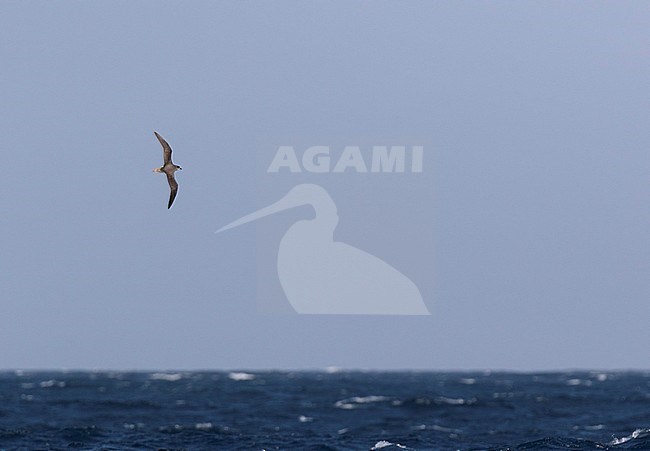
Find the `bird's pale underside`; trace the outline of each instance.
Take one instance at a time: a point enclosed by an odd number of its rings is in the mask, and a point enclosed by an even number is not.
[[[160,167],[153,170],[155,172],[163,173],[166,175],[168,183],[170,187],[170,195],[168,203],[168,209],[171,208],[178,191],[178,184],[175,179],[174,174],[177,170],[182,170],[181,166],[175,165],[172,161],[172,149],[165,139],[160,136],[157,132],[153,132],[163,147],[163,166]]]

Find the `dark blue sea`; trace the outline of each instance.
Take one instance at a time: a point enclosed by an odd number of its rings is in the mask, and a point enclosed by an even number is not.
[[[650,373],[614,372],[524,373],[484,372],[460,373],[410,372],[349,372],[334,369],[318,372],[0,372],[0,449],[7,450],[144,450],[153,449],[220,450],[533,450],[569,449],[574,450],[650,449]]]

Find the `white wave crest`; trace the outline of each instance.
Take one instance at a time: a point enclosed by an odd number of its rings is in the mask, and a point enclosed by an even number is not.
[[[160,380],[174,382],[182,379],[184,376],[180,373],[153,373],[150,377],[151,380]]]
[[[385,396],[369,395],[371,396],[359,397],[353,397],[340,400],[335,403],[335,407],[343,409],[353,409],[359,407],[360,404],[364,404],[376,402],[382,402],[391,399]]]
[[[231,372],[227,375],[231,380],[238,381],[247,381],[255,379],[255,375],[249,373],[241,372]]]
[[[457,405],[471,405],[477,402],[476,398],[465,399],[461,398],[452,398],[441,396],[435,399],[436,402],[440,404]]]
[[[641,429],[636,429],[631,435],[624,437],[620,438],[616,438],[609,444],[613,446],[622,444],[634,439],[650,436],[650,428],[645,428]]]
[[[392,443],[388,441],[384,440],[382,440],[378,442],[371,448],[371,451],[378,450],[385,448],[394,446],[395,447],[402,449],[409,449],[405,446],[397,443]]]

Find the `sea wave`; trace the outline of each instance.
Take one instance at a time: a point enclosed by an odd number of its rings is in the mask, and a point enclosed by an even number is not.
[[[234,381],[248,381],[253,380],[255,379],[255,375],[253,374],[242,372],[230,372],[228,375],[229,379],[233,380]]]
[[[405,449],[407,450],[412,449],[405,446],[404,445],[397,443],[393,443],[385,440],[381,440],[376,443],[371,449],[371,451],[384,450],[384,449],[393,448]]]
[[[164,381],[175,382],[180,380],[184,377],[182,373],[154,373],[150,375],[150,379],[153,380],[159,380]]]
[[[58,372],[0,373],[0,448],[5,449],[251,449],[302,449],[449,450],[580,450],[650,450],[650,427],[647,422],[650,373],[578,372],[526,374],[511,373],[342,372],[328,373],[321,370],[308,372],[257,371],[253,374],[241,372]]]
[[[361,397],[357,396],[344,399],[335,402],[335,407],[343,409],[353,409],[359,407],[364,404],[387,401],[391,399],[385,396],[373,395]]]
[[[634,430],[630,435],[620,438],[616,438],[610,442],[610,445],[615,446],[624,444],[634,440],[643,438],[650,437],[650,428],[642,428]],[[648,445],[650,446],[650,442]]]

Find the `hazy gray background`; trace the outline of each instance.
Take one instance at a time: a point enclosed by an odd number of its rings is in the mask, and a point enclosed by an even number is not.
[[[650,155],[650,5],[646,2],[59,2],[5,2],[0,3],[0,152],[2,167],[0,230],[0,368],[313,368],[318,367],[463,369],[649,368],[650,316]],[[432,317],[302,316],[291,313],[272,277],[259,277],[269,253],[293,221],[311,215],[306,207],[219,235],[212,233],[222,225],[278,199],[293,185],[304,181],[322,184],[338,204],[341,221],[335,238],[372,252],[397,267],[419,285]],[[264,171],[279,145],[329,145],[338,151],[345,145],[425,145],[423,174],[271,175]],[[181,166],[179,194],[171,211],[166,210],[168,188],[163,176],[150,172],[163,161],[153,129],[168,139]]]

